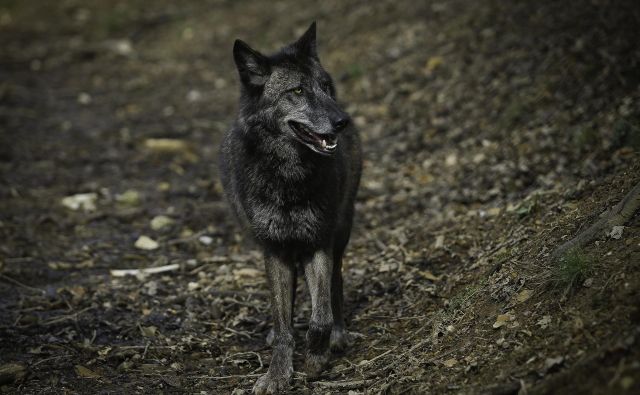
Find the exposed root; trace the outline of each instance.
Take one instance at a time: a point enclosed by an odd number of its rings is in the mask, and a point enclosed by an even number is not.
[[[640,181],[619,203],[606,213],[595,223],[572,239],[566,242],[556,249],[551,256],[555,260],[563,256],[569,251],[580,248],[607,229],[611,229],[614,226],[620,226],[626,223],[640,206]]]

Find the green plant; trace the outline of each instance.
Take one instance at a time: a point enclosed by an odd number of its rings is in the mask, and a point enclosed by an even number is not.
[[[582,282],[593,273],[594,267],[594,261],[592,257],[580,250],[570,250],[560,258],[552,270],[551,282],[558,287],[566,287],[567,290]]]

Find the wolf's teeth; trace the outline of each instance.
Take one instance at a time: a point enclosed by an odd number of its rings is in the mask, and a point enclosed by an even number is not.
[[[323,149],[326,149],[327,148],[327,144],[326,140],[323,139],[322,141],[322,145]]]

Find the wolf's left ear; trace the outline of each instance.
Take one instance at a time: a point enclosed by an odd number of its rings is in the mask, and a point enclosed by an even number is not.
[[[240,40],[236,40],[234,44],[233,51],[234,60],[241,79],[244,84],[248,86],[252,86],[256,87],[263,86],[269,78],[270,70],[269,60],[263,55],[251,48],[244,42]]]
[[[296,41],[295,45],[299,52],[301,53],[317,59],[318,58],[316,46],[316,22],[314,21],[302,36]]]

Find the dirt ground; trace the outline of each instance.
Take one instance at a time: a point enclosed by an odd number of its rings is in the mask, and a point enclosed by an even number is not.
[[[296,38],[314,20],[318,21],[319,52],[363,138],[365,161],[354,232],[344,267],[347,321],[353,343],[316,382],[296,371],[290,393],[339,394],[410,393],[423,394],[640,394],[640,216],[636,214],[619,235],[602,236],[562,262],[551,259],[549,254],[616,204],[640,179],[640,7],[636,0],[520,1],[264,1],[31,1],[7,0],[0,3],[0,393],[159,393],[246,394],[269,365],[270,352],[265,342],[270,316],[261,256],[236,225],[222,197],[216,162],[218,143],[237,109],[238,83],[230,51],[236,37],[267,53]],[[301,369],[309,301],[302,285],[296,312],[296,369]],[[170,271],[119,277],[110,270],[169,266]]]

